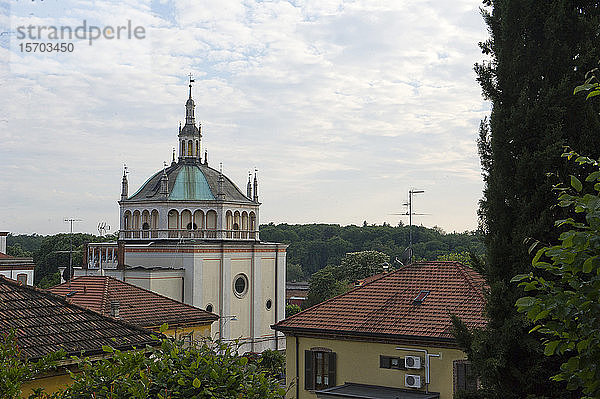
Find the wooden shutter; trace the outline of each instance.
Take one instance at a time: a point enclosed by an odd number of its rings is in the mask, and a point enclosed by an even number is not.
[[[309,350],[304,350],[305,360],[305,376],[304,380],[305,384],[305,390],[311,390],[315,389],[314,374],[314,361],[313,352]]]
[[[380,355],[380,368],[390,369],[391,367],[391,358],[388,356],[386,356]]]
[[[328,358],[329,368],[328,373],[329,377],[329,382],[328,387],[332,387],[336,386],[336,353],[334,352],[330,352],[328,353],[329,359]]]

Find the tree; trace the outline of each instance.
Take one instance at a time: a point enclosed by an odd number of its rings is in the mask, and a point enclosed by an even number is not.
[[[562,359],[543,356],[543,348],[535,335],[528,334],[531,325],[512,305],[523,295],[522,288],[510,282],[512,276],[532,271],[524,238],[535,237],[545,242],[551,242],[553,221],[560,217],[561,210],[550,206],[555,202],[550,190],[552,184],[545,174],[550,171],[563,177],[576,173],[560,156],[562,146],[568,144],[576,150],[600,149],[599,122],[595,107],[569,95],[581,76],[581,72],[589,69],[600,56],[600,48],[597,44],[597,29],[600,19],[600,11],[595,2],[574,2],[566,1],[542,2],[535,0],[487,0],[483,15],[491,37],[481,45],[483,52],[491,60],[476,64],[475,70],[484,95],[492,104],[491,117],[481,122],[479,146],[485,185],[479,211],[487,251],[484,272],[489,288],[486,313],[489,320],[488,327],[461,341],[489,398],[557,397],[571,397],[564,384],[547,381]]]
[[[349,282],[345,279],[339,279],[337,268],[333,266],[327,266],[312,275],[309,282],[309,289],[306,300],[303,304],[304,309],[322,302],[330,298],[341,294],[349,290]]]
[[[271,374],[271,368],[261,369],[255,364],[248,362],[248,358],[237,354],[237,347],[217,342],[210,342],[189,346],[183,340],[164,337],[160,340],[160,346],[142,351],[130,351],[122,352],[109,347],[104,349],[111,356],[94,362],[89,359],[80,359],[79,368],[81,372],[71,374],[74,382],[58,395],[58,399],[108,398],[112,399],[147,398],[173,399],[194,397],[200,399],[216,398],[231,399],[243,398],[256,399],[283,399],[285,391]]]
[[[33,379],[37,376],[50,370],[55,368],[56,361],[64,357],[65,352],[59,352],[44,357],[36,362],[29,362],[25,359],[16,342],[14,331],[0,332],[0,397],[7,399],[19,398],[22,392],[21,388],[24,383]]]
[[[303,304],[305,308],[312,306],[332,297],[342,294],[349,290],[354,282],[361,279],[383,272],[384,270],[383,265],[389,261],[389,256],[383,253],[376,251],[363,251],[359,252],[347,253],[342,259],[340,265],[336,266],[327,266],[314,274],[309,281],[309,290],[307,295],[307,299]]]
[[[292,263],[288,263],[286,267],[286,280],[291,282],[302,281],[304,278],[304,272],[302,269],[301,265]]]
[[[568,381],[567,389],[582,389],[587,398],[600,398],[600,191],[600,165],[598,161],[570,152],[563,154],[580,165],[591,165],[596,169],[585,178],[586,185],[594,185],[590,190],[584,190],[584,184],[575,176],[570,177],[571,189],[561,185],[554,187],[558,194],[558,206],[570,209],[572,214],[568,218],[555,221],[556,233],[560,233],[559,244],[540,248],[532,260],[533,272],[515,276],[512,281],[521,281],[520,286],[531,295],[520,298],[516,303],[519,312],[525,313],[535,326],[531,331],[539,331],[544,337],[544,355],[564,354],[567,358],[552,379],[558,381]],[[561,231],[564,227],[569,227],[569,231]],[[532,245],[532,251],[539,241]]]
[[[301,307],[295,304],[288,304],[286,305],[285,316],[286,318],[298,313],[302,310]]]

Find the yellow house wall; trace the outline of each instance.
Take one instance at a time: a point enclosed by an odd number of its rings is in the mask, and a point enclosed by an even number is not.
[[[342,385],[347,382],[386,386],[407,389],[404,385],[404,374],[420,374],[424,383],[425,379],[425,369],[415,370],[401,370],[380,368],[380,355],[399,357],[407,355],[416,355],[424,359],[424,353],[397,350],[396,347],[408,347],[418,349],[426,349],[431,354],[441,354],[440,358],[432,357],[430,361],[430,377],[429,392],[440,392],[440,399],[453,399],[453,364],[455,360],[466,359],[465,353],[457,349],[440,348],[417,345],[392,344],[300,337],[298,342],[299,370],[299,399],[315,399],[317,395],[304,389],[304,351],[316,347],[328,348],[335,352],[337,361],[336,385]],[[286,336],[286,380],[288,387],[296,379],[296,338],[292,336]],[[287,398],[296,398],[296,385],[287,393]]]
[[[33,389],[39,388],[43,388],[46,393],[52,393],[64,388],[72,382],[70,375],[65,371],[65,374],[54,375],[29,381],[23,384],[21,397],[26,398],[33,393]]]
[[[198,326],[190,327],[186,327],[170,328],[164,332],[165,335],[173,337],[177,336],[186,335],[192,332],[193,339],[205,338],[210,337],[211,333],[211,324],[207,324]],[[158,332],[161,327],[153,328],[151,329]]]

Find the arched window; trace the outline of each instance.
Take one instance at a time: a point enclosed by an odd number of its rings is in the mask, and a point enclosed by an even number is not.
[[[244,230],[248,230],[248,215],[246,211],[242,212],[242,225],[241,229]]]
[[[133,222],[132,226],[134,230],[139,230],[140,228],[140,213],[137,209],[133,214]]]
[[[188,210],[183,210],[181,214],[181,224],[182,228],[187,228],[185,229],[191,230],[192,224],[192,215],[190,211]]]
[[[185,145],[186,144],[185,140],[182,140],[181,143],[181,149],[180,153],[182,157],[185,156],[186,152]]]
[[[217,228],[217,215],[216,211],[212,210],[209,210],[206,214],[206,229],[209,230],[216,230]],[[208,231],[207,233],[207,237],[210,238],[216,238],[216,231]]]
[[[151,229],[154,230],[158,229],[159,215],[157,210],[152,210],[151,215]]]
[[[188,142],[188,154],[186,155],[191,156],[195,155],[193,153],[193,142],[194,141],[190,140]]]
[[[232,237],[231,231],[233,228],[233,216],[232,212],[228,210],[226,213],[226,227],[225,227],[227,239]]]
[[[193,219],[195,224],[197,227],[197,229],[204,230],[205,227],[204,222],[204,215],[203,211],[199,210],[196,210],[194,213]]]
[[[131,228],[131,215],[130,211],[126,211],[124,214],[123,223],[123,229],[126,230],[130,230]]]
[[[250,212],[249,217],[249,224],[250,238],[256,238],[256,216],[254,212]]]
[[[199,150],[199,142],[200,141],[196,140],[195,153],[196,157],[198,157],[200,153]]]
[[[168,213],[168,229],[171,230],[175,230],[179,229],[179,214],[177,210],[170,210]],[[179,236],[177,231],[169,231],[169,238],[178,238],[178,235]]]

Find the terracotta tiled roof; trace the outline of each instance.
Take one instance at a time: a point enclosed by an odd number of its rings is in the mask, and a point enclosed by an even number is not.
[[[272,328],[284,332],[313,332],[358,335],[414,336],[429,339],[453,339],[450,330],[452,325],[450,315],[454,314],[461,318],[469,327],[483,327],[486,323],[483,313],[484,305],[484,280],[477,272],[457,262],[440,262],[417,262],[385,275],[337,297],[325,301],[275,324]],[[414,301],[422,291],[430,291],[419,305]]]
[[[63,348],[70,355],[78,355],[83,351],[85,356],[102,353],[102,346],[107,345],[124,350],[134,347],[143,348],[147,345],[155,345],[157,341],[151,339],[152,332],[121,321],[106,317],[92,311],[69,303],[63,298],[33,287],[21,285],[16,281],[0,276],[0,334],[15,329],[18,346],[28,358],[33,359],[41,357]]]
[[[82,306],[107,316],[111,315],[111,303],[117,301],[119,305],[119,317],[128,322],[143,327],[158,327],[165,323],[172,327],[181,326],[191,327],[193,326],[209,324],[218,319],[217,315],[195,307],[174,300],[158,294],[108,276],[83,276],[75,278],[69,283],[64,283],[51,288],[51,292],[66,297],[69,302]]]
[[[13,257],[1,252],[0,253],[0,259],[2,259],[13,258]]]

